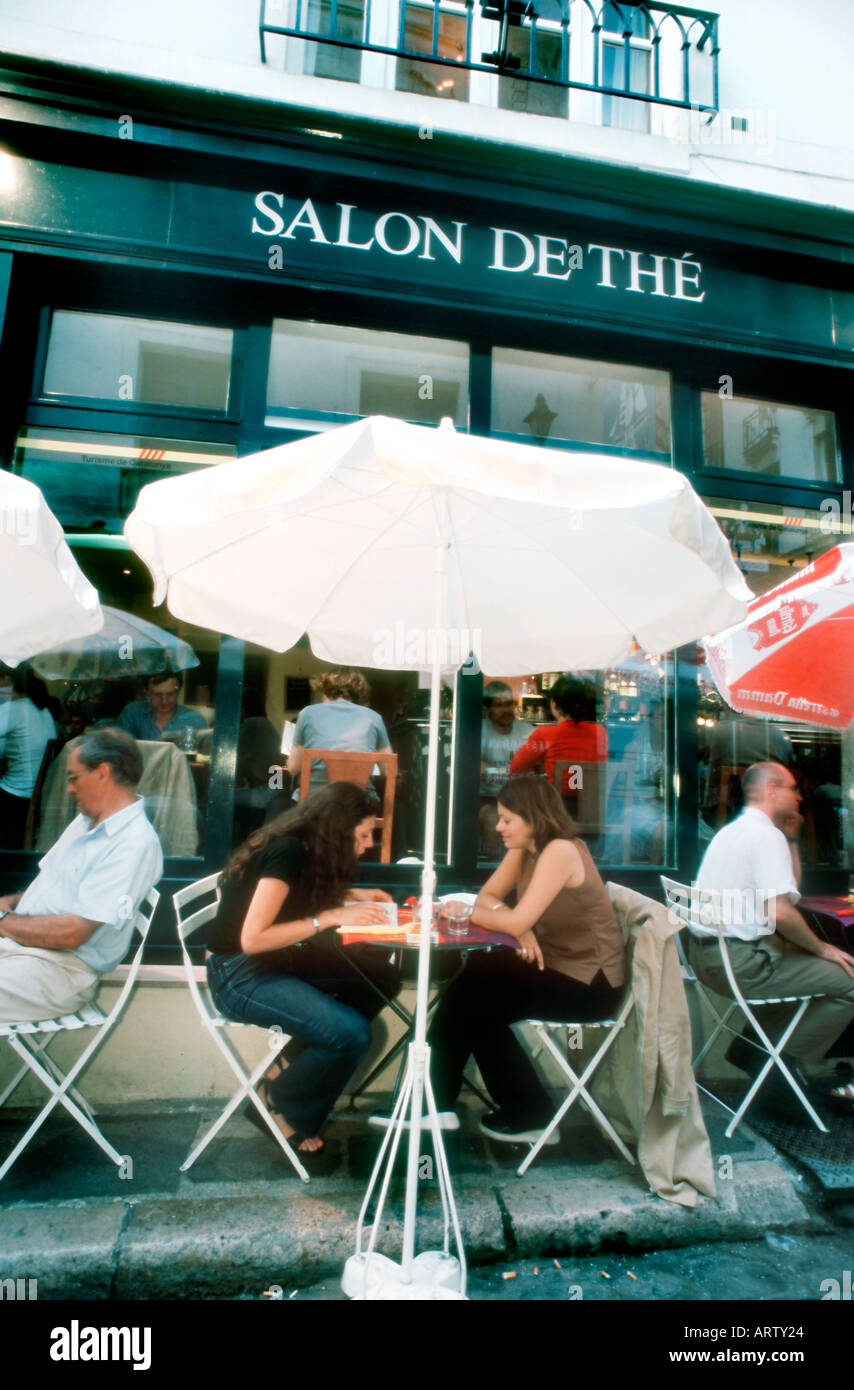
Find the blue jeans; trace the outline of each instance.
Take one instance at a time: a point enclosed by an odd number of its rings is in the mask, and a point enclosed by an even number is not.
[[[344,956],[333,948],[296,947],[277,953],[275,969],[264,956],[212,954],[207,963],[208,980],[216,1007],[228,1018],[269,1028],[277,1025],[302,1045],[300,1050],[288,1045],[289,1066],[268,1088],[269,1100],[300,1136],[316,1135],[354,1069],[368,1050],[372,1037],[370,1021],[383,1006],[383,1000],[355,971]],[[369,958],[359,954],[359,967],[376,980],[387,997],[394,997],[400,981],[376,952]]]

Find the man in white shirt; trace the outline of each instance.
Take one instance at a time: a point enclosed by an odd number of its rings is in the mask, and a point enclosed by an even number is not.
[[[36,1021],[73,1012],[95,998],[101,974],[114,968],[125,956],[132,938],[134,916],[141,901],[162,875],[163,863],[159,840],[134,789],[142,773],[142,758],[135,740],[121,729],[103,728],[84,735],[71,751],[68,764],[68,786],[80,813],[40,862],[38,876],[24,892],[0,898],[0,1022]]]
[[[815,993],[825,996],[811,1001],[803,1020],[787,1044],[787,1055],[817,1065],[854,1017],[854,956],[817,938],[795,905],[799,899],[800,862],[795,841],[800,795],[791,772],[779,763],[758,763],[748,769],[742,781],[747,806],[739,817],[716,833],[705,854],[696,879],[697,888],[721,892],[720,917],[734,971],[746,998],[768,998]],[[699,979],[725,997],[729,992],[714,923],[704,928],[692,928],[688,957]],[[738,1065],[753,1050],[737,1039],[727,1057]],[[833,1100],[854,1107],[854,1088],[842,1087],[830,1093]],[[791,1017],[791,1006],[782,1006],[781,1019]],[[763,1020],[771,1010],[762,1009]]]

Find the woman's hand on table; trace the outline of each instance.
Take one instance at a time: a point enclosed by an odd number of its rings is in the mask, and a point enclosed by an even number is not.
[[[351,889],[348,896],[354,901],[359,902],[392,902],[393,898],[390,894],[378,888],[370,889]]]
[[[539,943],[533,931],[528,930],[519,937],[516,953],[525,963],[535,964],[540,971],[544,970],[544,961]]]

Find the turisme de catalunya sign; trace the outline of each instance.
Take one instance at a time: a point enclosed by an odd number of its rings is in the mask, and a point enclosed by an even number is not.
[[[676,256],[586,239],[571,240],[569,236],[502,225],[478,226],[459,220],[393,210],[378,213],[350,203],[320,204],[310,198],[293,198],[280,191],[264,190],[256,194],[250,232],[268,242],[268,268],[281,269],[315,247],[347,259],[354,253],[370,260],[372,270],[395,275],[394,265],[408,264],[408,276],[418,275],[421,262],[449,273],[455,267],[475,277],[491,272],[498,276],[566,283],[570,289],[614,291],[699,304],[707,297],[702,282],[702,264],[688,253]]]

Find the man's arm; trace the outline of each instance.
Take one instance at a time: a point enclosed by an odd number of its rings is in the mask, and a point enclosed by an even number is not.
[[[74,950],[87,941],[100,923],[72,914],[40,915],[29,916],[10,912],[0,922],[0,935],[15,941],[20,945],[58,950]]]
[[[788,898],[782,895],[775,898],[771,906],[776,918],[776,929],[782,936],[808,953],[840,965],[849,976],[854,976],[854,957],[829,943],[823,942],[814,934],[801,914]]]

